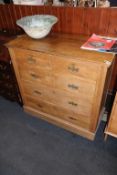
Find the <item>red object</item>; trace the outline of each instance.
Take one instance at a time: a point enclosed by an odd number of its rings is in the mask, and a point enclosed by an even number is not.
[[[109,38],[103,37],[93,34],[81,47],[81,48],[91,50],[102,51],[103,50],[107,51],[105,50],[110,50],[112,46],[113,46],[116,41],[116,40]]]
[[[1,32],[0,35],[0,60],[2,61],[9,62],[11,60],[10,57],[7,47],[5,46],[5,42],[6,43],[12,39],[15,38],[14,36],[6,34],[6,33]]]

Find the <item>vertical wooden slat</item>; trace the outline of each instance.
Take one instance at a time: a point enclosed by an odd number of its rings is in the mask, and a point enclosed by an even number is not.
[[[32,14],[34,15],[38,14],[38,6],[32,6]]]
[[[4,17],[2,13],[3,4],[2,6],[0,3],[0,29],[4,30],[5,26],[4,25]]]
[[[7,12],[6,14],[7,8],[8,5],[3,5],[1,9],[1,13],[3,17],[3,28],[4,26],[3,30],[6,30],[10,28],[9,23],[9,17]]]
[[[73,8],[73,29],[72,30],[74,31],[71,31],[75,34],[82,34],[84,30],[84,21],[83,23],[84,17],[84,8],[79,8],[75,7],[77,8]]]
[[[113,8],[111,9],[110,10],[110,19],[109,17],[110,21],[109,19],[108,31],[108,35],[112,36],[116,36],[117,38],[117,9]]]
[[[67,7],[69,8],[65,8],[65,14],[64,27],[64,32],[67,33],[73,33],[73,8],[71,7]]]
[[[19,19],[23,16],[22,15],[21,13],[20,6],[18,5],[13,5],[13,9],[15,18],[15,21]],[[23,30],[21,28],[16,25],[15,32],[18,33],[23,32]],[[15,22],[15,23],[16,23],[17,22]]]
[[[22,5],[20,6],[19,6],[21,14],[21,18],[22,17],[29,15],[29,11],[30,11],[28,7],[29,6]],[[27,8],[27,9],[26,10],[26,8]]]
[[[56,32],[60,31],[60,27],[59,23],[60,25],[59,21],[60,21],[58,13],[58,8],[57,7],[53,7],[51,10],[51,13],[50,14],[55,16],[59,19],[57,23],[53,26],[52,31]]]
[[[108,35],[108,30],[110,18],[110,9],[112,8],[101,8],[100,17],[99,23],[99,27],[97,28],[99,28],[99,32],[98,33],[102,35]]]
[[[44,6],[37,6],[37,14],[44,14]]]
[[[44,6],[44,14],[51,15],[53,14],[51,13],[56,14],[56,8],[55,11],[54,9],[52,13],[52,9],[51,6]],[[57,28],[59,28],[55,26],[59,24],[57,24],[55,25],[54,26],[51,31],[56,32],[57,32]],[[56,15],[55,14],[55,16],[56,16]]]
[[[12,19],[12,15],[11,17],[10,13],[11,15],[9,5],[8,3],[6,6],[6,8],[4,8],[6,18],[7,22],[8,28],[12,30],[10,31],[13,32],[13,27],[14,29],[13,24],[14,26]],[[6,12],[7,12],[7,13],[6,14]]]
[[[100,8],[97,8],[95,11],[95,8],[85,8],[84,23],[84,28],[83,33],[88,34],[86,35],[91,35],[92,33],[96,33],[97,34],[98,33],[98,29],[100,18]]]
[[[44,6],[44,14],[51,14],[51,6]]]
[[[65,30],[66,24],[65,26],[66,20],[65,8],[63,7],[59,7],[59,20],[60,32],[63,32],[64,33],[66,29]]]
[[[29,11],[29,10],[28,6],[24,5],[17,5],[18,9],[19,7],[20,18],[28,15]],[[28,9],[28,13],[27,11]],[[27,8],[27,9],[26,10],[26,8]],[[17,12],[16,11],[16,13],[17,13]]]
[[[16,20],[17,20],[15,16],[13,6],[9,6],[8,4],[8,9],[7,13],[9,14],[9,18],[10,20],[11,26],[10,26],[13,34],[15,34],[16,28]]]

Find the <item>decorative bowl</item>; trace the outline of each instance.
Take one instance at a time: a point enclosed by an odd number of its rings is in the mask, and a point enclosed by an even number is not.
[[[22,28],[25,32],[28,35],[32,38],[36,39],[40,39],[43,38],[48,35],[51,30],[53,25],[56,23],[57,23],[58,19],[58,18],[52,15],[32,15],[34,16],[29,16],[23,17],[20,19],[16,21],[16,24]]]

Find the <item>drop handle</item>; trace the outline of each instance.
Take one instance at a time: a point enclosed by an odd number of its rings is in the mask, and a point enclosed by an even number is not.
[[[78,104],[72,101],[70,101],[67,103],[73,106],[78,106]]]
[[[33,94],[41,95],[42,93],[36,90],[32,91],[35,93]]]
[[[68,70],[72,71],[73,72],[79,72],[79,68],[74,65],[76,64],[70,64],[72,65],[68,66]]]
[[[33,73],[29,74],[31,75],[31,77],[35,78],[33,79],[38,79],[39,78],[38,75],[37,75]]]
[[[68,87],[74,90],[77,90],[79,87],[73,84],[68,84]]]
[[[36,63],[36,60],[31,56],[27,58],[28,62],[31,63]]]
[[[40,104],[37,104],[37,107],[42,108],[44,107]]]
[[[76,121],[76,119],[75,118],[70,116],[69,119]]]

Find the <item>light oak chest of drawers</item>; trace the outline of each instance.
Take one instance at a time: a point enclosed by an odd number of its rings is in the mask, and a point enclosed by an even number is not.
[[[111,54],[99,53],[92,51],[81,50],[80,47],[86,40],[87,38],[80,36],[75,36],[60,34],[52,34],[47,37],[43,39],[39,40],[34,40],[25,35],[19,37],[11,42],[7,44],[12,60],[17,79],[21,93],[24,105],[24,110],[28,112],[33,115],[48,121],[80,135],[93,140],[96,132],[99,121],[101,111],[102,111],[104,103],[106,91],[107,73],[108,75],[114,57],[115,56]]]

